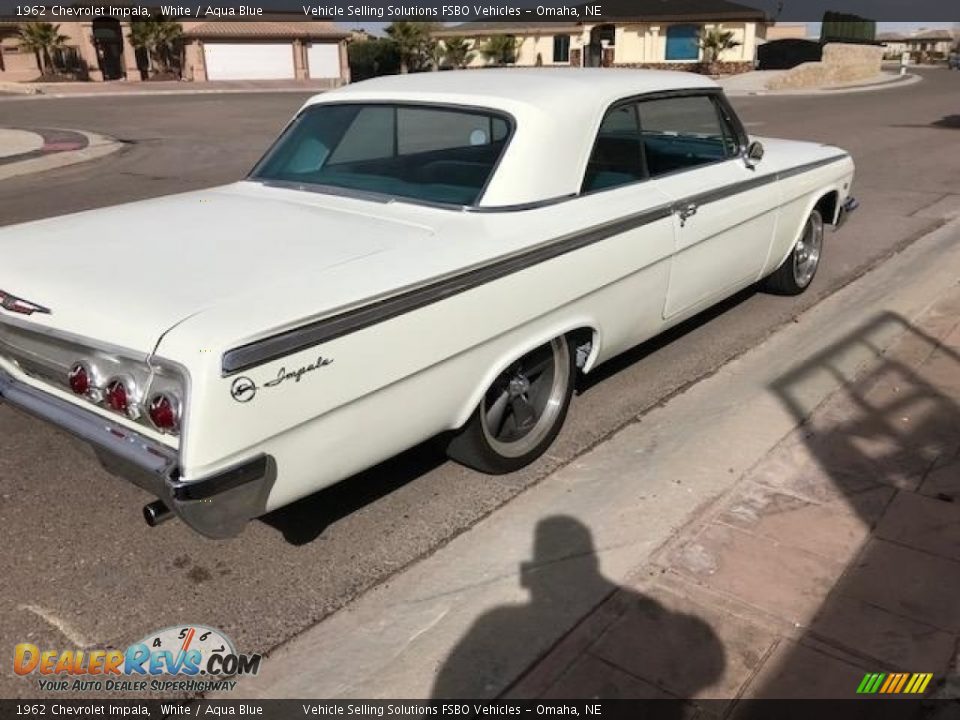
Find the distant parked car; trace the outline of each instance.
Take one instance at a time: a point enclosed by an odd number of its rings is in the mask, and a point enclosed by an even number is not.
[[[960,51],[954,51],[949,54],[948,61],[948,65],[949,69],[955,69],[960,70]]]
[[[451,458],[489,474],[513,471],[537,459],[559,434],[578,375],[759,281],[776,294],[797,295],[809,286],[820,263],[825,224],[838,224],[850,208],[854,163],[846,151],[819,143],[750,138],[716,82],[687,72],[533,69],[410,74],[357,83],[310,99],[246,180],[231,185],[4,228],[0,237],[0,398],[91,443],[107,467],[159,497],[144,509],[151,525],[175,514],[211,538],[235,535],[250,519],[342,480],[431,437],[448,433]]]

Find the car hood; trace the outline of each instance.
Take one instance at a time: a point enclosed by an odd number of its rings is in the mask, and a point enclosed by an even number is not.
[[[269,304],[274,291],[293,281],[311,283],[331,269],[338,269],[406,243],[429,240],[434,231],[428,225],[370,213],[363,207],[338,207],[330,197],[296,192],[296,202],[282,194],[272,195],[247,182],[233,185],[74,214],[0,229],[0,289],[51,311],[26,317],[0,310],[0,318],[15,317],[39,326],[105,342],[149,355],[165,332],[187,318],[244,296],[247,302]]]

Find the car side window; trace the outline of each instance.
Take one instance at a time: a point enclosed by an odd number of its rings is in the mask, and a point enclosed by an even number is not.
[[[581,188],[582,193],[611,188],[635,182],[647,178],[643,162],[642,142],[638,123],[635,102],[616,106],[609,110],[601,123],[587,167]]]
[[[656,99],[639,102],[637,106],[643,145],[643,150],[650,176],[654,177],[723,160],[735,156],[737,149],[737,140],[713,98],[707,95],[695,95]]]

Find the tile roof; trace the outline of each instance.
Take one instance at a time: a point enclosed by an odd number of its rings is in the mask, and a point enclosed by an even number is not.
[[[903,33],[887,32],[878,34],[877,39],[881,41],[899,41],[901,42],[913,40],[939,40],[948,41],[953,39],[952,33],[948,30],[926,30],[913,33]]]
[[[602,7],[605,18],[669,21],[696,20],[706,21],[715,20],[750,20],[763,21],[767,19],[765,12],[760,9],[728,0],[604,0]]]

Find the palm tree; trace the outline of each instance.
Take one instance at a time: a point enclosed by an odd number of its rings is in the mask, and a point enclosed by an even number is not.
[[[463,68],[470,64],[474,59],[476,55],[471,50],[471,43],[462,36],[453,36],[445,39],[444,43],[445,51],[444,59],[447,64],[455,68]]]
[[[719,28],[711,28],[711,29],[701,32],[699,36],[699,45],[703,52],[704,62],[711,65],[718,62],[720,56],[723,51],[737,47],[742,44],[738,41],[734,40],[734,33],[731,31],[726,31]]]
[[[445,50],[442,44],[435,40],[430,39],[426,45],[425,56],[429,63],[431,70],[435,71],[439,70],[445,59]]]
[[[19,27],[18,34],[19,44],[21,48],[35,53],[42,76],[47,75],[52,66],[52,52],[57,49],[63,48],[67,40],[66,36],[60,34],[60,26],[48,22],[24,23]]]
[[[398,21],[392,23],[384,30],[395,46],[400,60],[400,73],[405,74],[413,70],[420,70],[429,59],[429,53],[431,40],[430,33],[434,24],[427,22]]]
[[[480,49],[481,53],[487,61],[497,65],[502,65],[514,63],[516,59],[516,54],[519,44],[515,37],[511,35],[495,35],[488,38]]]
[[[129,37],[130,42],[133,47],[146,51],[156,72],[163,73],[169,72],[173,57],[177,51],[177,45],[182,36],[182,29],[179,23],[167,19],[161,15],[155,15],[148,19],[132,22]]]

